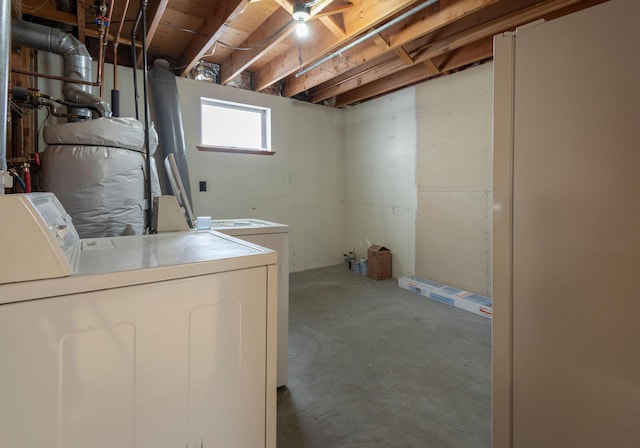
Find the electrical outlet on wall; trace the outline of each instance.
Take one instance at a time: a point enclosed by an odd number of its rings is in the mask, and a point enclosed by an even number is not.
[[[206,183],[206,181],[199,181],[199,191],[204,192],[206,192],[207,188]]]

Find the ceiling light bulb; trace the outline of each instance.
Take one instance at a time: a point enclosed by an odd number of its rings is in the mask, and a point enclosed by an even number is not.
[[[296,25],[296,35],[299,37],[304,37],[308,35],[308,28],[307,24],[303,21],[299,21]]]

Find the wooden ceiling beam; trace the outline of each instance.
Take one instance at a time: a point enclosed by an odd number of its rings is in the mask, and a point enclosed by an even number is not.
[[[284,10],[291,15],[293,12],[293,4],[289,2],[286,0],[272,0],[276,3]]]
[[[160,0],[149,25],[146,37],[146,46],[147,50],[148,50],[160,24],[163,15],[168,5],[169,0]],[[142,64],[143,53],[142,52],[138,55],[136,63],[138,67]]]
[[[99,31],[91,29],[85,29],[86,36],[92,37],[98,39],[99,37]],[[131,46],[132,42],[130,38],[123,38],[121,35],[118,40],[119,44]],[[109,42],[114,42],[115,38],[114,34],[108,34],[107,38]],[[136,48],[142,48],[142,43],[136,40]]]
[[[413,57],[416,62],[423,62],[434,57],[462,47],[484,38],[491,37],[499,33],[515,29],[517,27],[543,17],[558,10],[580,2],[582,0],[547,0],[524,9],[469,29],[450,37],[440,40]]]
[[[319,0],[311,9],[310,14],[310,18],[319,17],[321,17],[334,1],[335,0]]]
[[[438,74],[450,72],[471,65],[469,64],[490,60],[493,56],[493,37],[488,37],[467,46],[430,60],[433,64],[433,68]],[[423,64],[428,63],[425,60]]]
[[[344,1],[338,4],[336,0],[332,0],[332,2],[325,7],[321,12],[316,12],[315,17],[320,18],[328,16],[332,16],[346,11],[353,7],[353,3],[348,1]]]
[[[80,15],[76,16],[76,15],[60,11],[47,5],[37,10],[31,9],[30,4],[25,2],[22,9],[22,13],[26,15],[30,15],[44,19],[68,25],[77,26],[80,19]],[[84,27],[84,33],[85,37],[99,38],[99,33],[97,30]],[[122,35],[119,40],[120,43],[131,46],[131,39],[122,38]],[[107,36],[109,42],[114,42],[115,37],[112,33]],[[141,44],[137,41],[136,46],[141,49]],[[78,2],[79,5],[82,2]]]
[[[220,65],[220,83],[225,84],[232,80],[244,70],[271,50],[277,45],[293,33],[295,26],[291,15],[292,7],[283,0],[279,3],[282,7],[277,10],[254,32],[239,46],[254,49],[240,52],[232,52]],[[332,0],[323,0],[315,5],[310,14],[319,13],[330,4]],[[269,41],[263,45],[257,45],[267,40]],[[270,40],[268,39],[272,36],[275,36]],[[284,3],[288,6],[286,9]]]
[[[357,78],[367,73],[373,72],[379,67],[398,60],[397,55],[393,52],[389,52],[377,58],[359,66],[355,69],[351,71],[343,73],[333,78],[331,82],[328,82],[309,91],[311,96],[318,99],[316,102],[332,97],[336,95],[336,90],[340,84]],[[346,61],[342,64],[349,65],[348,61]]]
[[[477,26],[440,40],[414,54],[412,57],[415,64],[421,63],[481,40],[515,28],[551,13],[579,2],[581,0],[547,0],[519,11]],[[377,70],[368,72],[360,76],[350,77],[347,81],[328,86],[324,85],[310,91],[310,100],[315,103],[333,96],[338,96],[367,84],[388,76],[404,69],[400,59],[380,66]],[[331,81],[324,84],[334,84]]]
[[[225,84],[233,79],[275,46],[291,35],[295,28],[292,18],[290,13],[279,7],[272,15],[263,22],[261,26],[246,39],[240,46],[246,48],[253,48],[252,50],[231,52],[229,56],[220,64],[220,83]],[[265,45],[257,46],[263,41],[268,40]],[[271,36],[276,36],[269,40]]]
[[[338,39],[343,39],[346,35],[346,31],[344,21],[341,15],[337,17],[332,16],[328,17],[322,17],[319,19],[328,30]]]
[[[74,26],[78,26],[78,18],[76,15],[58,10],[54,2],[50,1],[43,5],[36,4],[39,3],[25,0],[21,8],[22,14],[29,15],[40,18],[60,23]]]
[[[78,38],[84,45],[85,41],[86,32],[85,21],[85,0],[77,0],[76,5],[76,16],[78,31]]]
[[[360,101],[378,96],[427,79],[437,75],[422,64],[418,64],[395,73],[387,77],[340,95],[336,97],[335,107],[343,107]]]
[[[320,17],[325,9],[329,7],[335,0],[321,0],[312,7],[310,13],[310,17],[318,16]],[[284,10],[290,14],[288,15],[293,15],[293,3],[298,0],[293,0],[293,2],[290,2],[286,0],[272,0],[276,3]],[[334,9],[334,7],[331,8]]]
[[[199,30],[202,35],[195,35],[191,40],[179,58],[178,65],[182,67],[181,76],[186,76],[197,62],[202,58],[207,51],[224,31],[226,23],[231,21],[244,10],[250,0],[228,0],[223,2],[213,2],[211,10],[205,19],[203,24]]]
[[[393,59],[385,63],[376,64],[374,68],[365,72],[360,72],[357,76],[353,76],[346,80],[321,89],[311,89],[309,98],[310,102],[317,103],[325,99],[342,94],[359,87],[373,82],[386,77],[395,73],[401,71],[407,67],[406,63],[398,57],[394,57]],[[421,64],[410,64],[413,65],[423,65]]]
[[[353,90],[341,95],[336,98],[336,107],[342,107],[356,103],[363,100],[376,97],[426,80],[440,74],[440,70],[434,70],[422,64],[416,64],[410,67],[377,81]],[[491,58],[493,50],[493,42],[492,38],[487,38],[466,47],[456,50],[442,71],[449,71],[464,67],[477,62],[486,60]]]
[[[395,50],[396,53],[406,66],[407,65],[413,65],[414,61],[412,57],[409,54],[404,48],[401,47]]]
[[[328,71],[320,67],[307,73],[299,78],[290,75],[285,82],[284,96],[290,97],[330,80],[334,73],[342,73],[353,68],[353,64],[360,64],[377,57],[385,52],[394,50],[423,36],[442,28],[498,1],[499,0],[462,0],[439,9],[431,7],[426,9],[424,15],[406,27],[401,27],[390,34],[390,38],[386,39],[379,34],[373,37],[374,44],[370,43],[364,43],[360,46],[350,50],[344,55],[353,63],[349,66],[331,67]]]
[[[307,41],[307,46],[302,66],[307,65],[320,58],[347,42],[348,39],[381,23],[412,5],[417,0],[368,0],[357,4],[357,7],[351,8],[343,12],[347,32],[344,38],[338,38],[328,31],[320,33]],[[271,63],[254,73],[255,88],[259,91],[288,76],[300,68],[300,62],[298,58],[298,48],[293,48],[286,51],[275,59]]]
[[[423,61],[423,64],[432,71],[439,74],[440,72],[441,74],[441,69],[436,64],[433,59],[430,59]]]
[[[379,33],[372,36],[372,41],[383,51],[389,51],[391,48],[389,42],[382,36]]]

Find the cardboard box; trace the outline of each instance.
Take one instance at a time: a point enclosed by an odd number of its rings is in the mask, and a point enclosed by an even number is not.
[[[388,248],[378,245],[372,245],[368,248],[367,259],[367,273],[368,277],[378,280],[387,279],[392,277],[392,256],[391,252]]]
[[[430,298],[471,312],[492,319],[492,302],[491,298],[453,287],[415,276],[407,276],[398,278],[398,285],[402,288]]]

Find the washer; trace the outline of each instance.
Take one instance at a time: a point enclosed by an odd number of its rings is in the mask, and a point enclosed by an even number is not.
[[[0,196],[0,299],[0,431],[0,446],[40,447],[53,444],[65,448],[187,446],[276,447],[276,328],[273,324],[277,312],[276,281],[276,252],[217,232],[182,232],[80,240],[67,214],[52,194]]]
[[[288,373],[288,330],[289,308],[289,225],[256,219],[226,219],[211,221],[212,229],[276,251],[278,255],[278,303],[277,370],[277,387],[286,385]]]

